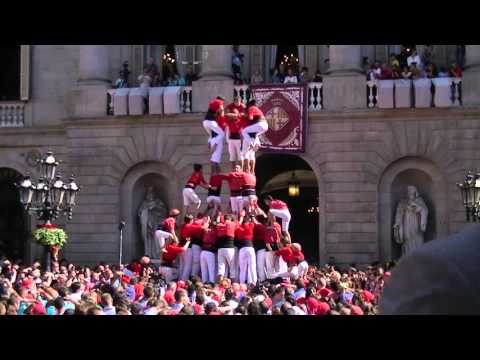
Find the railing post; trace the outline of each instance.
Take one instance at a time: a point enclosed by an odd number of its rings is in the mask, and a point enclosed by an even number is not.
[[[314,83],[310,83],[308,84],[309,98],[309,111],[314,111],[315,109],[314,100],[314,91],[315,85]]]
[[[369,108],[373,108],[375,106],[374,101],[373,89],[376,85],[376,84],[375,80],[370,80],[368,81],[367,82],[367,88],[368,102],[368,106]]]

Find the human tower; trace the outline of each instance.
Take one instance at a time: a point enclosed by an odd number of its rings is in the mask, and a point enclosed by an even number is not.
[[[208,146],[210,151],[211,175],[208,183],[204,178],[201,164],[194,164],[192,174],[186,182],[183,192],[184,210],[185,215],[184,222],[177,231],[177,219],[180,214],[179,209],[171,209],[168,217],[160,225],[154,236],[160,245],[161,253],[160,271],[168,281],[177,279],[186,280],[193,276],[201,276],[203,282],[215,283],[226,277],[239,282],[254,285],[269,279],[296,278],[305,276],[308,269],[300,244],[291,242],[289,227],[291,216],[287,204],[268,195],[264,201],[268,209],[267,214],[259,207],[256,192],[255,159],[256,153],[260,146],[259,136],[268,130],[268,124],[263,113],[252,99],[246,106],[237,95],[232,103],[226,106],[223,97],[217,97],[210,102],[202,125],[208,135]],[[222,173],[220,165],[225,139],[228,145],[229,159],[231,163],[231,172]],[[221,204],[221,188],[224,181],[227,182],[230,192],[230,208],[224,213]],[[195,190],[197,186],[208,189],[205,212],[198,212],[202,202]],[[281,226],[276,220],[281,220]]]

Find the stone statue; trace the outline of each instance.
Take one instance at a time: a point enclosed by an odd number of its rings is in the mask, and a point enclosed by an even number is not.
[[[394,231],[394,237],[396,242],[402,245],[402,256],[409,253],[424,243],[424,233],[426,230],[427,225],[428,209],[424,201],[420,196],[415,186],[407,186],[408,195],[408,199],[404,199],[400,201],[397,207],[395,218],[395,222],[393,227]]]
[[[155,239],[155,235],[154,234],[158,226],[167,215],[167,208],[161,200],[155,198],[153,187],[148,187],[145,198],[138,210],[138,215],[140,223],[142,240],[144,244],[144,254],[152,258],[159,258],[160,254],[160,249],[159,245]]]

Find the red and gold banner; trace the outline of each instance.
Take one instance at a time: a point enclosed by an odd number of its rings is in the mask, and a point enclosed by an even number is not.
[[[290,153],[305,152],[305,138],[307,122],[308,88],[306,84],[274,84],[272,85],[251,85],[251,98],[255,99],[258,106],[264,113],[269,125],[269,130],[260,137],[262,146],[262,150]]]

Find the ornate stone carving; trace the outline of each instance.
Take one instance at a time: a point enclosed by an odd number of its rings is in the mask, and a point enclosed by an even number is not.
[[[400,201],[397,207],[395,218],[395,222],[393,227],[394,231],[394,238],[396,242],[402,245],[402,256],[411,252],[424,243],[424,232],[426,231],[428,214],[428,209],[424,201],[420,196],[415,186],[407,186],[408,195],[408,199],[404,199]]]

